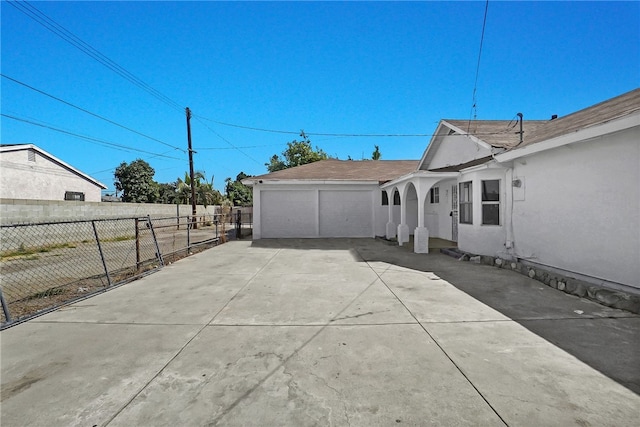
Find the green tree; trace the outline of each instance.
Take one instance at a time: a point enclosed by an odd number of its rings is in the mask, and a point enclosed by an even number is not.
[[[116,169],[114,175],[114,183],[116,190],[122,192],[122,201],[136,203],[154,203],[158,197],[158,187],[153,178],[155,171],[148,163],[141,159],[138,159],[128,164],[123,161]]]
[[[253,193],[251,188],[243,184],[241,181],[246,178],[250,177],[250,175],[246,175],[244,172],[240,172],[236,177],[235,182],[229,177],[225,179],[226,185],[225,191],[227,199],[231,201],[236,206],[251,206],[253,202],[252,197]]]
[[[301,141],[296,140],[289,142],[286,150],[282,152],[283,159],[277,155],[273,155],[270,160],[270,162],[265,164],[269,172],[274,172],[280,170],[310,163],[321,160],[328,159],[329,157],[324,151],[316,146],[315,151],[313,148],[310,141],[303,130],[300,135],[302,139]]]
[[[156,183],[158,190],[158,197],[155,203],[166,204],[176,204],[178,197],[177,189],[177,185],[174,181],[174,183]]]
[[[379,150],[379,146],[375,145],[374,146],[375,150],[373,151],[372,156],[372,160],[380,160],[381,156],[381,154]]]
[[[207,182],[205,172],[196,171],[194,174],[194,186],[196,198],[196,204],[201,204],[206,207],[210,205],[217,205],[221,204],[223,199],[222,195],[219,191],[214,189],[212,177],[211,182]],[[180,203],[187,204],[191,204],[191,187],[192,183],[189,173],[185,172],[184,180],[178,178],[176,184],[177,199]]]

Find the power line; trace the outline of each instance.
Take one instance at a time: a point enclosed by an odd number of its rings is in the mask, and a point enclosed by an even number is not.
[[[238,128],[243,129],[264,132],[269,133],[288,134],[292,134],[299,135],[299,131],[289,131],[268,129],[264,128],[260,128],[242,125],[228,123],[215,120],[202,116],[194,114],[194,117],[200,119],[212,122],[221,125],[225,126]]]
[[[144,150],[129,147],[119,144],[84,135],[79,134],[42,123],[38,123],[34,121],[2,113],[0,115],[7,118],[40,127],[49,129],[61,133],[89,141],[90,142],[105,146],[113,147],[120,150],[132,152],[133,151],[152,155],[156,157],[160,157],[177,160],[183,160],[183,159],[156,153]]]
[[[398,133],[394,134],[348,133],[333,133],[311,132],[304,131],[307,136],[318,136],[341,137],[418,137],[433,136],[430,134],[422,134],[418,133],[412,134],[404,134]],[[228,123],[215,120],[194,114],[196,118],[209,121],[220,125],[237,128],[270,133],[289,134],[299,135],[301,131],[292,131],[268,129]]]
[[[205,126],[208,130],[228,144],[234,149],[253,161],[261,165],[263,165],[264,164],[260,162],[255,159],[246,153],[229,141],[212,129],[203,121],[197,116],[193,117]]]
[[[470,115],[468,127],[467,132],[471,131],[470,130],[471,122],[471,118],[475,111],[474,120],[477,116],[477,98],[476,100],[477,85],[479,74],[480,64],[484,38],[489,1],[490,0],[486,0],[485,7],[481,37],[476,72],[473,92],[472,99],[472,109]]]
[[[200,151],[207,150],[228,150],[247,149],[256,148],[269,147],[284,146],[284,142],[279,144],[255,145],[253,146],[245,146],[235,147],[237,146],[229,147],[199,147],[196,149]]]
[[[89,175],[97,175],[105,172],[109,172],[114,171],[118,168],[107,168],[109,169],[104,169],[99,171],[91,172],[90,171]],[[172,168],[155,169],[154,167],[154,171],[157,172],[167,170],[175,169],[175,167],[170,167]],[[157,156],[153,156],[142,160],[146,160],[151,159],[156,157]]]
[[[179,104],[149,85],[84,41],[26,1],[8,1],[7,3],[11,5],[15,8],[53,33],[78,49],[122,77],[145,91],[157,99],[175,109],[182,111],[182,107]]]
[[[180,148],[157,139],[120,124],[116,122],[80,107],[41,90],[31,86],[25,83],[1,73],[0,76],[41,94],[48,97],[84,112],[90,115],[122,128],[139,135],[164,145],[183,152],[186,153],[186,150]]]

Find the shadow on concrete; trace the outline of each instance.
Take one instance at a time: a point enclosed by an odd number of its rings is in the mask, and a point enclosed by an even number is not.
[[[414,254],[410,244],[400,245],[380,239],[264,239],[252,242],[253,247],[288,248],[315,250],[349,250],[356,260],[364,262],[383,262],[419,271],[432,272],[472,297],[506,316],[627,388],[640,395],[640,316],[626,311],[606,307],[589,300],[569,295],[515,272],[489,266],[460,261],[435,251],[428,254]]]

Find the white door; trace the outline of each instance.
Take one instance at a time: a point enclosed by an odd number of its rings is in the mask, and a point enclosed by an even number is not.
[[[260,204],[261,238],[285,238],[308,237],[316,237],[316,217],[317,193],[313,190],[272,190],[260,192]]]
[[[373,212],[374,194],[370,191],[349,191],[321,190],[319,193],[319,231],[320,237],[374,237]]]

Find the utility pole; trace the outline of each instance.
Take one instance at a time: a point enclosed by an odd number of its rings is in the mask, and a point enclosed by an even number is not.
[[[187,134],[188,136],[188,145],[189,163],[191,187],[191,194],[192,216],[191,224],[194,229],[198,228],[197,227],[196,206],[195,189],[194,172],[193,159],[193,155],[191,135],[191,130],[190,123],[191,113],[190,109],[186,107]]]

